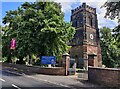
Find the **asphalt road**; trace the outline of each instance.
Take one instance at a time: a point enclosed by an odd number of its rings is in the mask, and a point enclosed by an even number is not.
[[[22,76],[5,71],[1,70],[0,69],[0,73],[1,75],[0,76],[2,76],[0,79],[0,82],[2,82],[2,89],[51,89],[56,88],[56,89],[60,88],[62,89],[66,89],[69,87],[66,87],[62,86],[47,82],[48,81],[44,81],[31,78],[23,76]]]
[[[0,89],[1,89],[2,86],[2,89],[110,89],[108,88],[104,88],[103,86],[94,84],[87,81],[86,76],[86,75],[82,73],[78,74],[78,76],[58,76],[38,74],[35,74],[33,73],[29,75],[30,74],[25,74],[24,72],[20,72],[13,70],[14,68],[10,69],[12,68],[5,66],[0,66],[0,85],[1,83]]]

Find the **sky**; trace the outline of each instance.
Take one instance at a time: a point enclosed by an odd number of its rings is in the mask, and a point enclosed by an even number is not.
[[[71,14],[71,10],[76,8],[80,6],[80,4],[81,6],[83,2],[86,2],[86,4],[94,8],[96,8],[98,20],[98,27],[100,28],[104,27],[108,27],[112,29],[118,25],[117,20],[118,19],[113,20],[107,19],[109,18],[104,18],[105,12],[106,12],[105,8],[100,8],[105,2],[107,0],[53,0],[56,2],[61,3],[62,7],[62,9],[61,9],[65,14],[64,20],[67,22],[70,22]],[[0,22],[2,22],[2,17],[3,19],[6,14],[6,11],[12,10],[16,10],[20,5],[26,1],[33,2],[36,0],[1,0],[0,5],[0,10],[2,11],[0,11],[2,14],[0,16]],[[3,24],[2,24],[3,26],[5,25]],[[41,1],[43,0],[38,0]]]

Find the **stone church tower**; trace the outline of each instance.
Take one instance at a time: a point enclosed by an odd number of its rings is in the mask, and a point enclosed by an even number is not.
[[[69,51],[71,57],[76,59],[77,65],[77,67],[82,68],[86,68],[87,70],[88,66],[96,66],[94,67],[102,66],[102,61],[100,45],[99,31],[98,26],[97,16],[96,12],[96,8],[93,8],[87,5],[85,4],[87,3],[83,3],[82,6],[77,7],[76,9],[72,10],[71,20],[73,27],[77,28],[76,29],[76,32],[73,39],[71,40],[70,45],[72,46],[70,50]]]

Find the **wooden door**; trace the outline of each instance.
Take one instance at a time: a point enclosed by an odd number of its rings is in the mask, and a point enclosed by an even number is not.
[[[94,66],[94,56],[92,55],[88,55],[88,66]]]

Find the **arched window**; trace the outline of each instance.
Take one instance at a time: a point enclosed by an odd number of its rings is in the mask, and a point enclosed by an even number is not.
[[[93,26],[93,19],[92,15],[89,15],[89,25],[92,26]]]
[[[75,18],[73,21],[73,25],[72,23],[73,27],[77,27],[77,20]]]
[[[90,26],[93,26],[92,22],[94,21],[92,20],[94,19],[90,18]]]

